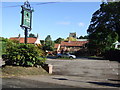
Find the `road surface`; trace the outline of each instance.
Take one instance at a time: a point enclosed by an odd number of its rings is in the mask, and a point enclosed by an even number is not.
[[[104,79],[102,78],[107,79],[112,78],[117,79],[119,75],[118,70],[119,72],[120,68],[118,67],[120,64],[117,62],[116,61],[102,60],[87,59],[83,58],[85,59],[80,59],[66,60],[52,59],[48,59],[46,62],[46,63],[54,65],[53,66],[53,74],[56,75],[62,75],[73,76],[84,77],[97,78],[101,79],[100,78]]]
[[[49,83],[43,82],[32,80],[17,78],[3,78],[2,81],[2,88],[74,88],[72,86],[68,86],[56,84]]]
[[[88,82],[92,84],[90,85],[96,85],[103,86],[116,87],[120,87],[120,79],[119,72],[118,72],[120,69],[119,67],[120,63],[116,62],[117,61],[101,60],[103,59],[99,60],[95,59],[79,58],[80,59],[66,60],[53,59],[49,59],[45,62],[53,65],[53,75],[59,75],[72,77],[76,77],[78,81],[83,81],[88,83]],[[84,86],[86,83],[83,84],[83,85]],[[89,84],[88,86],[90,86]]]

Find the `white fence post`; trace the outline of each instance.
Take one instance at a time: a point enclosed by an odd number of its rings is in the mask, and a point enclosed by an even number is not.
[[[48,65],[49,69],[49,74],[52,74],[53,65],[50,64]]]

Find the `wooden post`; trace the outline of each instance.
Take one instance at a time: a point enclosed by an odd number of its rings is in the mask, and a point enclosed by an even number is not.
[[[24,40],[25,44],[27,44],[27,38],[28,32],[26,27],[25,30],[25,42]]]

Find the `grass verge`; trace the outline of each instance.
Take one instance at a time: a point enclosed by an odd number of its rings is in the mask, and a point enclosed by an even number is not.
[[[42,67],[36,68],[38,67],[28,67],[14,66],[6,66],[1,68],[0,67],[1,71],[0,69],[1,73],[2,74],[0,74],[2,78],[7,77],[15,76],[19,76],[32,75],[47,75],[48,74]]]

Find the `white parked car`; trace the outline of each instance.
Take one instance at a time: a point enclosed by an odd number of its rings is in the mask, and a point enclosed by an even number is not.
[[[58,58],[65,57],[72,59],[75,59],[77,57],[74,55],[72,55],[68,53],[64,53],[66,54],[57,54],[57,56]]]

